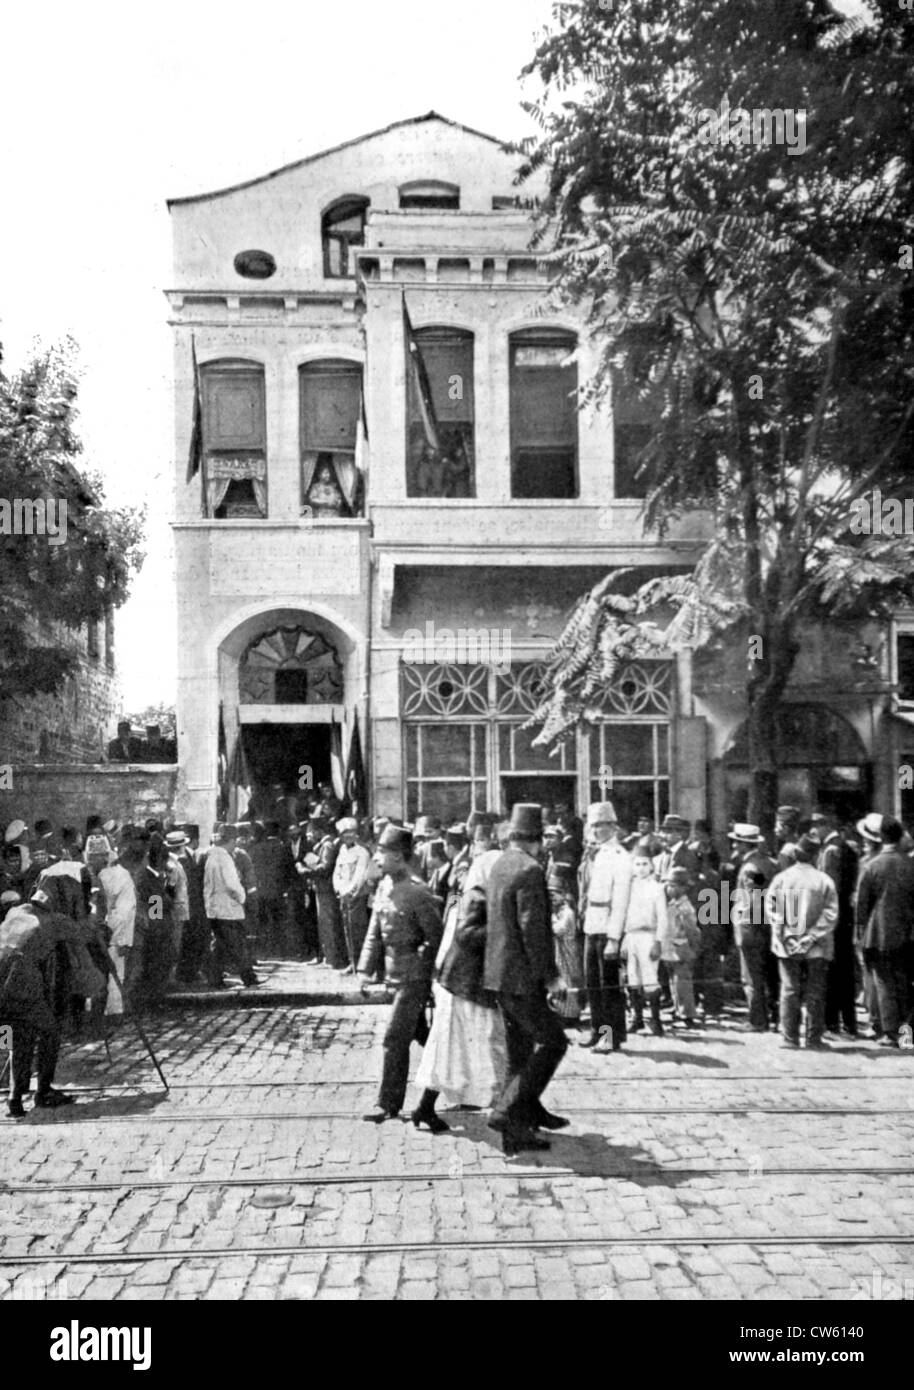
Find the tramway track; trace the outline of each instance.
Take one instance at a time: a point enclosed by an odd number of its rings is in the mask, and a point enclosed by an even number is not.
[[[444,1183],[456,1181],[450,1171],[402,1172],[350,1172],[301,1175],[297,1173],[270,1176],[143,1178],[128,1176],[112,1179],[59,1182],[0,1182],[0,1194],[26,1193],[35,1196],[60,1193],[187,1189],[329,1187]],[[747,1163],[743,1162],[703,1166],[645,1163],[569,1166],[491,1168],[460,1171],[460,1182],[531,1180],[546,1183],[562,1178],[594,1178],[610,1180],[649,1179],[662,1182],[664,1178],[697,1178],[747,1174]],[[914,1176],[911,1165],[843,1165],[837,1169],[823,1165],[763,1165],[764,1178],[803,1176],[841,1179],[855,1176],[885,1178]]]
[[[776,1082],[780,1084],[854,1082],[870,1087],[878,1083],[896,1084],[900,1077],[907,1081],[914,1081],[914,1066],[906,1075],[903,1069],[877,1077],[859,1073],[797,1073],[789,1071],[761,1074],[728,1073],[724,1076],[704,1068],[693,1074],[669,1076],[656,1073],[613,1076],[561,1071],[557,1074],[557,1082],[583,1082],[590,1086],[648,1084],[666,1085],[693,1082],[745,1083]],[[375,1075],[361,1078],[330,1078],[260,1081],[169,1082],[169,1090],[236,1090],[328,1086],[377,1086],[379,1076]],[[57,1084],[74,1093],[116,1090],[144,1090],[136,1082],[118,1082],[101,1085],[83,1085],[59,1080]],[[161,1054],[160,1059],[164,1065],[177,1059]]]
[[[73,1265],[127,1265],[169,1261],[180,1263],[197,1260],[253,1257],[259,1260],[321,1255],[353,1255],[367,1257],[386,1254],[451,1254],[463,1251],[495,1251],[601,1249],[611,1250],[663,1248],[694,1249],[736,1246],[762,1249],[843,1248],[882,1246],[914,1246],[914,1233],[894,1235],[843,1236],[825,1235],[780,1236],[712,1235],[638,1235],[611,1237],[562,1237],[354,1243],[325,1242],[308,1245],[265,1246],[257,1245],[207,1247],[196,1249],[164,1249],[126,1253],[95,1253],[23,1255],[0,1255],[0,1266]]]
[[[70,1109],[65,1115],[43,1117],[41,1126],[26,1126],[25,1129],[64,1126],[69,1129],[78,1124],[149,1124],[228,1123],[237,1121],[290,1122],[302,1123],[359,1118],[348,1111],[217,1111],[202,1107],[198,1109],[178,1109],[167,1113],[146,1111],[132,1114],[88,1115]],[[648,1107],[597,1105],[582,1106],[563,1104],[561,1109],[568,1115],[604,1114],[661,1118],[674,1115],[737,1116],[769,1115],[780,1116],[856,1117],[860,1115],[913,1118],[911,1107],[886,1108],[855,1106],[774,1106],[764,1105],[678,1106]],[[443,1113],[447,1118],[454,1113],[445,1109]]]

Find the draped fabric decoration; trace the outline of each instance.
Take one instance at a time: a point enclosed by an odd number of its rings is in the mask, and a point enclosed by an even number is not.
[[[243,728],[239,726],[229,765],[228,780],[228,819],[233,822],[243,819],[247,814],[252,800],[252,783],[243,742]]]
[[[334,792],[338,798],[343,799],[345,795],[345,788],[342,752],[342,728],[339,722],[333,717],[330,727],[330,743],[331,777]]]
[[[250,481],[256,502],[262,516],[267,516],[266,474],[266,460],[261,457],[224,457],[210,456],[206,462],[207,514],[212,518],[224,500],[232,481]]]

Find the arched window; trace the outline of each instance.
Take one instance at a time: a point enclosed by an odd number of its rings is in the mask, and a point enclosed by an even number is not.
[[[407,384],[407,495],[411,497],[437,497],[462,498],[475,497],[474,376],[474,339],[472,333],[455,328],[435,326],[415,330],[413,336],[421,359],[409,374]],[[422,377],[423,369],[431,396],[431,420],[423,398]]]
[[[315,517],[351,517],[361,513],[363,482],[361,469],[365,465],[357,457],[360,413],[362,409],[362,369],[360,364],[345,360],[327,359],[307,363],[300,368],[301,503]]]
[[[264,368],[259,364],[240,360],[224,360],[205,364],[200,369],[202,408],[204,473],[206,514],[216,519],[261,518],[267,516],[267,475]]]
[[[529,329],[512,334],[509,342],[510,372],[511,492],[512,498],[573,498],[578,496],[578,423],[576,398],[578,382],[577,364],[573,357],[578,342],[574,334],[550,329]]]
[[[351,253],[351,248],[364,246],[366,218],[370,200],[363,197],[347,196],[336,201],[323,212],[321,227],[325,278],[351,278],[355,273],[354,258]]]
[[[401,210],[420,209],[459,210],[460,204],[460,190],[458,186],[437,180],[412,181],[399,188],[399,205]]]

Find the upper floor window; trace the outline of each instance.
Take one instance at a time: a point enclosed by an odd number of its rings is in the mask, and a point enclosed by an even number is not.
[[[100,658],[99,625],[96,620],[90,620],[87,627],[87,654],[90,661],[97,662]]]
[[[578,496],[578,423],[576,399],[578,383],[577,362],[573,359],[578,339],[572,334],[549,329],[530,329],[513,334],[510,339],[511,497],[523,499],[548,498],[573,498]]]
[[[358,450],[359,423],[362,410],[362,369],[359,364],[344,360],[327,359],[308,363],[300,368],[301,505],[308,515],[319,517],[347,517],[360,514],[362,503],[362,480]]]
[[[474,384],[474,341],[472,333],[448,327],[426,327],[413,332],[430,389],[433,420],[429,420],[415,374],[409,376],[407,384],[407,497],[469,498],[475,496]]]
[[[620,371],[613,374],[614,487],[614,495],[618,498],[641,499],[646,497],[648,489],[647,479],[639,473],[644,451],[654,435],[654,423],[663,407],[653,390],[646,396],[639,393],[639,388],[627,379],[624,373]]]
[[[401,186],[399,193],[399,205],[402,210],[420,209],[460,210],[460,190],[458,186],[448,183],[432,180],[412,182]]]
[[[247,362],[221,361],[204,365],[200,370],[203,417],[203,446],[206,512],[208,516],[219,519],[267,517],[267,477],[264,370],[262,366]]]
[[[366,220],[369,200],[363,197],[347,197],[334,202],[322,215],[322,233],[324,276],[330,278],[349,278],[355,275],[355,260],[351,249],[364,246]]]

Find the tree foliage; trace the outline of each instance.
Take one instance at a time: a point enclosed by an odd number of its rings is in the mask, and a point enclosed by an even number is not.
[[[542,134],[519,176],[548,167],[549,190],[539,236],[554,237],[558,295],[582,304],[600,350],[598,371],[581,394],[592,401],[612,390],[633,394],[654,412],[652,437],[639,456],[646,520],[662,536],[673,519],[699,510],[713,519],[713,535],[691,574],[653,579],[637,592],[618,636],[610,582],[583,598],[552,657],[552,690],[538,712],[544,742],[559,736],[583,715],[593,681],[608,678],[618,650],[627,650],[635,627],[670,606],[663,646],[696,646],[741,623],[761,639],[762,659],[749,665],[746,689],[754,817],[776,801],[775,715],[795,662],[803,623],[834,617],[880,616],[913,593],[911,537],[851,532],[851,502],[878,485],[887,496],[909,491],[914,427],[914,168],[910,123],[914,100],[914,24],[908,12],[883,0],[850,21],[822,0],[629,0],[617,7],[585,0],[560,8],[562,24],[544,37],[529,67],[546,84],[543,100],[530,106]],[[719,110],[725,97],[733,109],[806,111],[805,150],[785,143],[714,143],[699,139],[703,109]]]
[[[83,450],[75,431],[77,385],[76,346],[71,341],[36,352],[22,371],[0,377],[0,504],[7,504],[0,515],[0,699],[55,691],[76,667],[75,632],[90,622],[96,622],[127,599],[130,576],[142,564],[142,510],[105,508],[101,480],[76,466]],[[61,524],[59,544],[32,522],[25,530],[13,506],[40,499],[54,502],[55,525],[63,515],[59,504],[66,502],[65,527]]]

